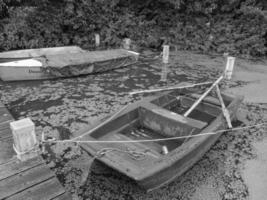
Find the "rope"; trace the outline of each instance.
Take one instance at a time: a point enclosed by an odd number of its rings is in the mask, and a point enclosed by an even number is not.
[[[100,144],[107,143],[136,143],[155,142],[166,141],[183,139],[197,137],[209,135],[213,135],[229,131],[236,131],[251,128],[266,125],[267,123],[267,122],[263,122],[265,123],[261,123],[247,126],[243,127],[239,127],[228,129],[218,130],[218,131],[202,133],[193,135],[185,136],[181,136],[165,138],[153,139],[135,140],[121,140],[117,141],[99,140],[80,141],[75,140],[75,141],[71,139],[72,140],[63,140],[45,141],[41,141],[44,143],[96,143]]]

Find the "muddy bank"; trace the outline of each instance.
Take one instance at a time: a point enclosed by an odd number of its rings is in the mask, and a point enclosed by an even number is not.
[[[75,137],[78,131],[91,124],[98,118],[102,118],[119,109],[126,104],[139,99],[143,96],[130,97],[128,92],[133,90],[175,85],[183,81],[195,83],[216,79],[224,69],[225,61],[223,57],[218,57],[181,52],[172,55],[168,71],[167,82],[160,81],[162,67],[160,59],[155,59],[158,53],[146,52],[146,56],[136,65],[103,74],[66,79],[13,83],[0,82],[1,96],[1,101],[5,103],[16,118],[31,117],[36,124],[38,130],[43,130],[46,136],[58,139],[66,139]],[[68,144],[55,144],[47,146],[44,156],[48,164],[56,173],[59,179],[68,191],[72,193],[74,199],[249,199],[251,194],[251,187],[243,173],[247,161],[256,158],[257,152],[253,146],[254,142],[260,140],[266,136],[266,128],[260,127],[241,131],[225,133],[202,159],[181,177],[170,184],[156,191],[147,194],[131,180],[97,162],[92,162],[92,157],[82,151],[78,145]],[[242,122],[236,125],[244,126],[266,121],[265,117],[267,110],[263,104],[243,104],[239,112],[239,118]],[[239,86],[249,85],[249,80],[234,80],[227,85],[232,88]],[[91,171],[87,170],[91,165]],[[226,82],[222,85],[226,87]]]

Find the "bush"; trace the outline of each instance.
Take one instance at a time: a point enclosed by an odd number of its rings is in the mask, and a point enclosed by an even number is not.
[[[68,45],[78,45],[87,49],[94,49],[94,34],[99,33],[101,37],[101,48],[118,47],[124,37],[128,37],[136,41],[138,45],[155,48],[160,48],[163,40],[172,44],[181,49],[223,53],[228,52],[232,54],[242,54],[256,56],[265,56],[267,43],[267,17],[265,4],[265,0],[228,0],[224,1],[218,0],[111,0],[62,0],[58,1],[46,0],[40,0],[37,5],[35,1],[9,0],[0,0],[0,50],[46,47]]]

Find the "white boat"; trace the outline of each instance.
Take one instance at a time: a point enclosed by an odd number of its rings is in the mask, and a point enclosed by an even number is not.
[[[129,65],[137,62],[139,54],[135,52],[122,49],[115,49],[113,50],[92,51],[72,52],[57,53],[51,54],[50,52],[40,57],[37,56],[32,58],[0,63],[0,78],[4,81],[33,80],[48,79],[63,77],[69,77],[94,73],[106,71],[117,68]]]
[[[61,47],[53,47],[45,48],[33,49],[15,50],[3,52],[0,53],[0,64],[1,62],[5,62],[23,59],[32,58],[50,55],[60,54],[69,53],[79,53],[86,52],[86,51],[77,46],[65,46]]]

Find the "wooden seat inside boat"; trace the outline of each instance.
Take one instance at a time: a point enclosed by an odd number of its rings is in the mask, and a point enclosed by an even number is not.
[[[197,120],[187,117],[185,117],[179,114],[160,107],[156,105],[149,103],[148,103],[143,106],[139,108],[139,116],[140,122],[143,126],[148,128],[166,137],[172,137],[188,135],[198,131],[207,126],[207,123],[202,121]]]
[[[162,107],[168,110],[181,115],[185,113],[194,103],[198,98],[199,96],[195,94],[189,95],[182,95],[180,96],[177,94],[173,95],[166,95],[159,98],[154,101],[150,102],[160,107]],[[207,96],[192,112],[188,117],[192,119],[209,123],[219,115],[222,111],[220,102],[216,98],[209,96]],[[228,105],[230,101],[226,97],[226,103],[224,104]]]

